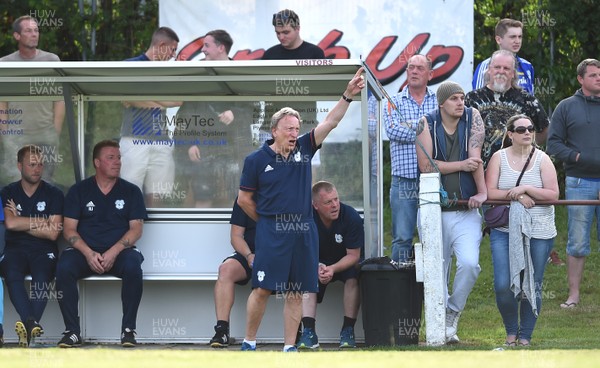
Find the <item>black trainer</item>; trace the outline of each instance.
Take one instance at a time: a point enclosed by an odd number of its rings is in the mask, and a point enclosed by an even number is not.
[[[220,327],[221,326],[215,326],[215,332],[216,332],[212,339],[210,341],[210,346],[214,348],[224,348],[229,346],[230,339],[229,336],[229,331]]]
[[[80,335],[76,333],[74,333],[70,331],[65,331],[63,334],[63,338],[59,341],[58,346],[58,347],[63,348],[67,348],[78,347],[82,345],[82,339]]]
[[[27,330],[27,342],[30,346],[32,339],[36,338],[40,336],[44,333],[44,331],[41,325],[36,321],[32,319],[28,319],[25,324],[25,326]]]
[[[121,339],[121,343],[123,347],[135,347],[137,343],[135,337],[136,331],[128,328],[124,328],[126,329],[122,332]]]

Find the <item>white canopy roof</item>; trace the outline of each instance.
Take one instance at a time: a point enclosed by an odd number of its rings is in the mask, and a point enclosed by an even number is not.
[[[299,86],[307,95],[332,96],[339,96],[344,90],[350,78],[362,64],[360,60],[326,60],[254,61],[194,61],[150,62],[6,62],[0,63],[0,96],[32,96],[31,86],[69,83],[73,93],[91,96],[113,96],[117,95],[136,96],[172,96],[195,95],[200,96],[231,95],[235,96],[254,95],[291,95],[298,90],[289,86]]]

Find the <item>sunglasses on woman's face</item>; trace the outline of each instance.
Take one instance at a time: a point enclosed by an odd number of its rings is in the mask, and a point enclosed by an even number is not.
[[[522,126],[516,127],[511,130],[511,131],[519,134],[523,134],[527,131],[529,131],[531,133],[532,133],[536,130],[535,129],[533,125],[529,125],[528,127]]]

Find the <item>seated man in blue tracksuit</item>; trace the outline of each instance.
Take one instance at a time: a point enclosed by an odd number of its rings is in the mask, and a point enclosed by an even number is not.
[[[26,145],[17,152],[17,167],[21,174],[21,180],[12,183],[3,188],[1,194],[6,229],[5,238],[6,245],[0,264],[0,268],[7,286],[8,294],[20,318],[14,326],[19,339],[18,346],[28,347],[32,338],[43,334],[43,328],[39,323],[51,294],[51,283],[54,278],[58,251],[56,241],[62,230],[63,194],[60,190],[42,179],[45,159],[42,148],[34,145]],[[30,287],[26,289],[24,279],[29,273],[32,278]]]
[[[319,181],[312,186],[313,217],[318,229],[319,243],[319,293],[308,293],[302,304],[303,314],[302,320],[303,332],[297,344],[299,349],[313,349],[319,346],[315,328],[317,304],[322,302],[327,286],[331,282],[338,280],[344,283],[344,294],[343,299],[344,316],[342,328],[340,334],[340,348],[355,348],[354,327],[357,318],[360,301],[358,282],[358,262],[364,252],[364,233],[363,220],[355,209],[345,204],[340,202],[336,188],[333,184],[325,181]]]

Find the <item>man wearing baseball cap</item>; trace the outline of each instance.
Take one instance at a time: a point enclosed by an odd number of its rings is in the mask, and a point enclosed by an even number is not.
[[[457,328],[460,315],[464,308],[468,297],[476,281],[481,269],[479,265],[479,248],[482,236],[481,227],[481,217],[478,210],[488,197],[484,177],[483,162],[481,158],[481,149],[484,138],[484,125],[478,110],[474,108],[465,108],[464,102],[465,94],[461,86],[454,82],[446,81],[439,86],[436,92],[439,108],[425,115],[419,122],[417,130],[417,138],[423,146],[417,148],[418,167],[422,173],[437,172],[441,173],[441,182],[450,199],[460,199],[469,200],[467,205],[442,206],[442,235],[445,275],[449,275],[450,261],[453,253],[456,258],[456,270],[451,293],[447,292],[446,327],[446,342],[451,343],[458,343]],[[449,288],[447,279],[445,285]]]

